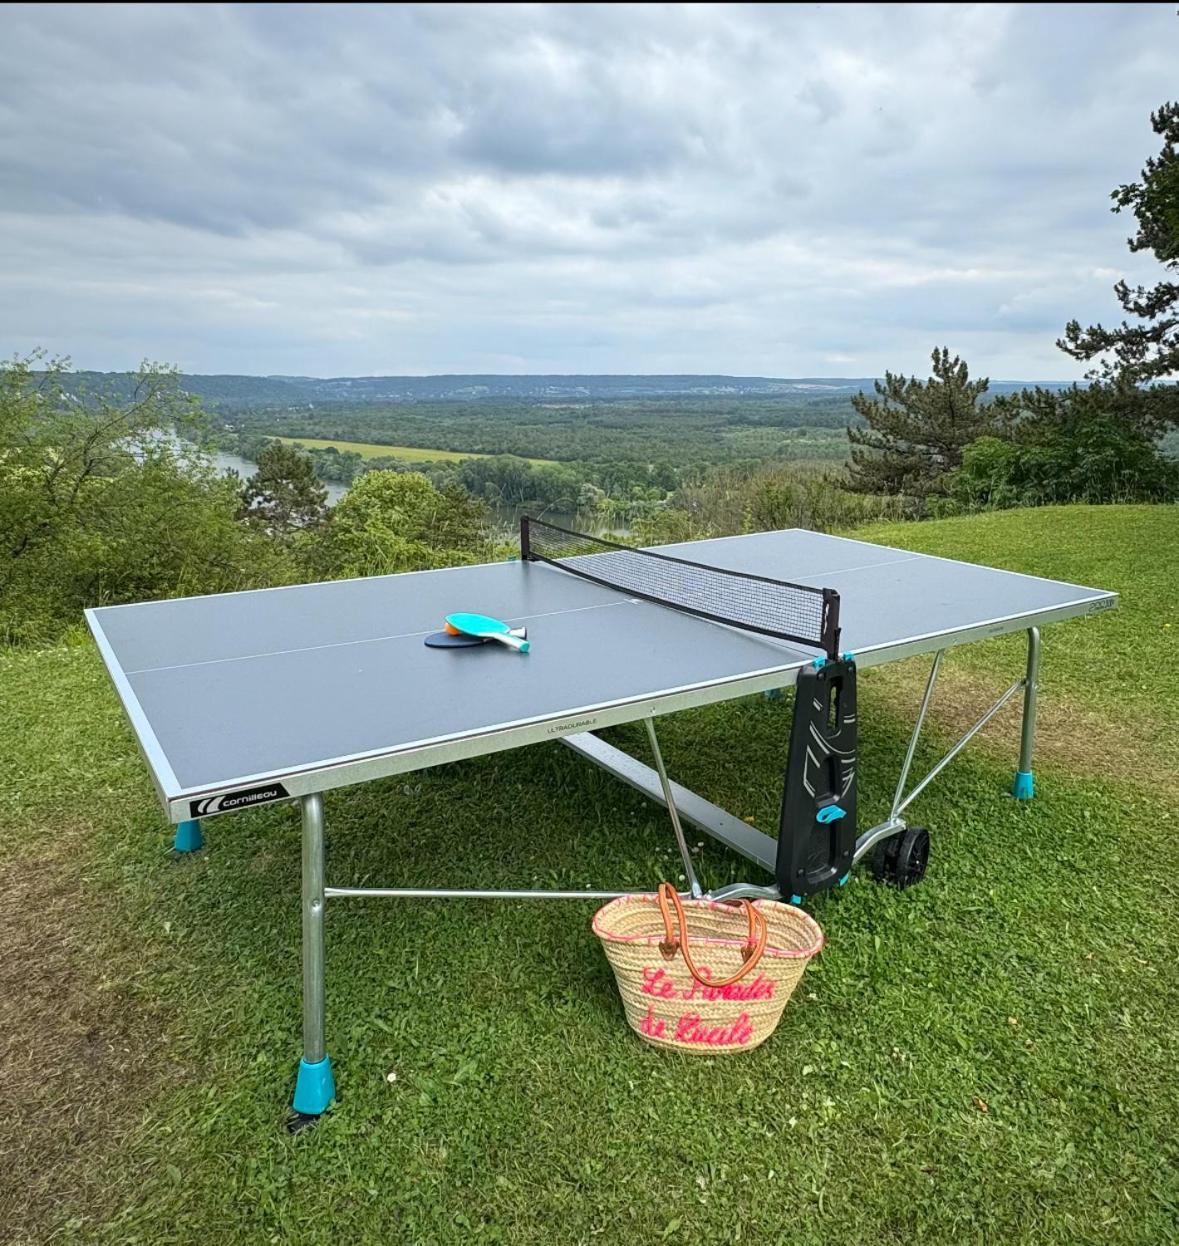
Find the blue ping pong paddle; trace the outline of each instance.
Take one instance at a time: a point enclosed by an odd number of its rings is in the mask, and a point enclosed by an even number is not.
[[[471,613],[455,613],[446,616],[446,624],[461,634],[487,640],[494,640],[522,653],[528,652],[530,647],[529,641],[514,634],[508,624],[489,616]]]

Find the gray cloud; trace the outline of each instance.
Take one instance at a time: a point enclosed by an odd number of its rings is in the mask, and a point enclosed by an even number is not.
[[[477,371],[715,371],[785,375],[923,368],[930,346],[945,341],[993,376],[1068,377],[1080,370],[1052,346],[1066,319],[1113,318],[1112,281],[1151,270],[1124,249],[1129,222],[1110,215],[1108,193],[1156,149],[1148,113],[1172,93],[1177,23],[1170,6],[278,6],[9,6],[0,69],[0,349],[45,345],[91,367],[125,367],[148,355],[195,370],[305,373]]]

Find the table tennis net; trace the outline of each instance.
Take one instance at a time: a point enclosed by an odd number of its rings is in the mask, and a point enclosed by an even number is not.
[[[821,648],[833,657],[837,656],[839,639],[839,597],[835,591],[734,571],[627,546],[526,517],[521,523],[521,552],[524,559],[546,562],[586,579],[632,596],[737,628]]]

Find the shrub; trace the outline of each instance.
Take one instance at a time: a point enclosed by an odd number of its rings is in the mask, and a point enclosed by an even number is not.
[[[845,489],[838,477],[797,465],[777,462],[715,469],[698,482],[680,487],[667,507],[634,523],[635,538],[641,543],[667,543],[748,532],[800,527],[821,531],[833,531],[880,520],[902,520],[920,517],[921,503],[913,497],[858,494]]]
[[[1164,390],[1142,391],[1133,387],[1096,385],[1059,392],[1035,390],[1020,396],[1022,415],[1011,442],[984,436],[966,448],[962,467],[948,479],[948,505],[938,508],[942,512],[1072,502],[1100,503],[1169,501],[1179,499],[1179,465],[1163,455],[1151,430],[1154,425],[1152,414],[1169,400]]]

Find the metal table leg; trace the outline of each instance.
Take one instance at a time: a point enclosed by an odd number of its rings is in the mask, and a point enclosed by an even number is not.
[[[1041,649],[1040,628],[1033,627],[1028,629],[1027,664],[1024,685],[1024,704],[1019,762],[1012,790],[1017,799],[1028,800],[1034,796],[1034,782],[1032,768],[1037,706],[1037,686]]]
[[[301,799],[302,821],[303,1042],[303,1055],[300,1062],[293,1101],[294,1110],[302,1116],[316,1116],[324,1112],[336,1094],[330,1060],[325,1049],[324,909],[324,833],[323,800],[321,794],[311,794]]]
[[[934,656],[915,726],[912,731],[908,747],[895,790],[889,817],[889,821],[896,821],[899,816],[901,803],[904,796],[905,787],[924,723],[936,684],[944,651],[939,649]]]

